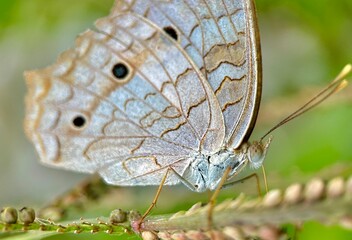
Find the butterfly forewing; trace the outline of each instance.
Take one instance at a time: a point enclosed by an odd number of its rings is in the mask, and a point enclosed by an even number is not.
[[[216,1],[204,0],[171,0],[167,1],[155,0],[138,0],[134,1],[117,1],[112,14],[131,11],[144,16],[168,33],[172,29],[174,34],[169,35],[178,42],[201,71],[210,84],[217,98],[222,111],[226,129],[226,135],[225,144],[232,147],[236,148],[249,137],[254,126],[259,106],[261,90],[261,63],[259,37],[257,30],[254,4],[252,0],[220,0]]]

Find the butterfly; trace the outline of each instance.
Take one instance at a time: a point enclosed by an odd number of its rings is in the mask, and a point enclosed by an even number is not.
[[[96,29],[86,31],[77,37],[75,47],[62,53],[55,64],[43,69],[26,72],[25,76],[29,91],[26,98],[25,132],[37,150],[41,162],[48,165],[81,172],[93,173],[98,172],[108,184],[124,186],[167,185],[183,184],[193,191],[200,192],[217,189],[226,171],[225,182],[229,181],[248,164],[255,168],[261,167],[271,140],[248,142],[256,120],[261,97],[262,79],[261,52],[255,9],[253,0],[219,0],[215,1],[199,0],[117,0],[109,16],[96,21]]]

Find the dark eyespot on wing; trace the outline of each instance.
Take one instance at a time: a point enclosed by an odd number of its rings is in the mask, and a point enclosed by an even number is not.
[[[72,121],[72,125],[73,123],[74,127],[79,128],[81,128],[85,126],[86,124],[86,118],[84,116],[80,115],[76,116]]]
[[[163,28],[164,32],[170,36],[172,38],[177,41],[179,37],[178,38],[178,34],[177,32],[173,27],[169,26]]]
[[[128,68],[125,64],[121,63],[118,63],[113,66],[112,71],[113,75],[119,80],[123,80],[127,77],[129,73],[129,69]]]

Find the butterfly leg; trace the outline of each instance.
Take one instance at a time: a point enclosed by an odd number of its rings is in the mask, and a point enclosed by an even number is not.
[[[209,231],[211,229],[213,224],[212,220],[213,210],[215,206],[216,200],[227,179],[231,170],[231,168],[229,167],[227,167],[220,181],[209,202],[209,207],[207,216],[208,222],[208,227]]]
[[[134,230],[134,231],[139,232],[141,231],[141,229],[143,221],[148,215],[151,211],[156,205],[158,199],[162,190],[164,184],[170,171],[176,172],[170,167],[169,167],[163,177],[157,191],[153,200],[149,207],[145,212],[142,217],[137,220],[132,222],[131,225]]]
[[[218,185],[211,198],[209,202],[209,206],[207,218],[208,218],[208,229],[210,230],[212,229],[213,221],[212,217],[214,208],[215,206],[216,200],[219,194],[221,189],[227,187],[232,186],[237,183],[243,182],[245,180],[255,177],[257,182],[257,187],[259,196],[261,196],[260,184],[258,175],[255,173],[252,174],[243,178],[242,179],[227,183],[226,182],[227,179],[231,170],[231,169],[229,166],[225,171]]]
[[[165,182],[170,171],[178,177],[181,182],[194,191],[196,191],[196,187],[189,182],[185,179],[171,167],[169,167],[166,172],[162,179],[162,180],[159,186],[156,194],[152,202],[152,203],[145,213],[143,214],[142,219],[142,220],[145,219],[145,218],[155,206],[158,198],[161,192],[163,186]]]
[[[141,219],[142,222],[146,217],[156,205],[158,199],[161,192],[163,186],[167,178],[169,172],[171,168],[168,168],[164,176],[163,177],[161,182],[159,186],[155,196],[151,204],[144,214],[143,215]]]
[[[196,191],[196,187],[184,178],[171,167],[168,167],[168,168],[165,174],[162,179],[155,196],[151,204],[144,214],[143,215],[143,216],[136,221],[131,222],[131,225],[134,230],[134,231],[139,232],[143,229],[142,228],[143,221],[148,215],[155,206],[162,190],[162,188],[166,180],[168,175],[169,175],[170,171],[174,174],[176,175],[176,176],[181,182],[194,191]]]
[[[252,173],[254,174],[251,174],[238,180],[230,182],[223,184],[222,188],[230,187],[238,183],[243,183],[245,180],[255,177],[256,181],[257,189],[259,197],[260,196],[262,196],[260,185],[260,181],[257,173]]]

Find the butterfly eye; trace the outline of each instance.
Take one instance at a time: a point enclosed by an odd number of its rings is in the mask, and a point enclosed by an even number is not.
[[[172,27],[168,26],[169,27],[164,27],[163,29],[165,32],[167,34],[172,38],[177,41],[178,39],[178,34],[176,30]]]
[[[129,73],[129,70],[127,66],[123,63],[118,63],[113,66],[112,71],[113,75],[119,80],[125,80]]]
[[[72,122],[74,127],[79,128],[83,128],[86,124],[86,118],[84,116],[80,115],[76,116],[75,118],[73,118]]]

